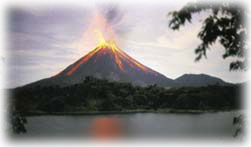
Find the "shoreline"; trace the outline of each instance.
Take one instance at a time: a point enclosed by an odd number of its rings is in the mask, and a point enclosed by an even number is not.
[[[185,114],[193,114],[210,113],[225,112],[234,111],[238,111],[242,109],[223,109],[217,110],[213,109],[205,110],[181,109],[164,109],[154,110],[150,109],[152,110],[132,110],[114,111],[88,111],[82,112],[84,111],[78,112],[41,112],[27,112],[23,115],[26,116],[44,116],[48,115],[59,116],[67,116],[84,115],[94,115],[113,114],[123,114],[140,113],[168,113]]]

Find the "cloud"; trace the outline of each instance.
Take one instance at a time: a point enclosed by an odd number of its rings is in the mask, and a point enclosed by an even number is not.
[[[102,12],[100,13],[104,14],[105,17],[111,25],[115,25],[120,23],[123,18],[124,15],[122,11],[119,7],[118,5],[107,5],[102,7],[101,6],[101,10]]]

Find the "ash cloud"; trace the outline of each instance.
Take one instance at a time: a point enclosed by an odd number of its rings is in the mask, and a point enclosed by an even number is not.
[[[105,17],[111,25],[116,25],[120,23],[123,18],[124,14],[124,13],[119,6],[114,4],[109,4],[111,5],[103,5],[99,7],[100,10],[102,14],[104,14]]]
[[[106,14],[105,15],[105,16],[109,22],[110,23],[114,25],[119,24],[122,19],[124,14],[123,15],[123,11],[122,13],[118,8],[119,7],[114,7],[112,8],[107,10]]]
[[[124,22],[126,18],[125,17],[126,13],[125,15],[126,10],[125,10],[120,6],[116,4],[108,4],[106,5],[98,5],[98,7],[97,7],[100,11],[105,17],[108,21],[108,23],[112,26],[114,31],[118,34],[120,35],[124,35],[130,31],[128,24],[125,24]]]

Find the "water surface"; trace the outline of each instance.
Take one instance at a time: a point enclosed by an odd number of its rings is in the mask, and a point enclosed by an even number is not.
[[[229,112],[218,112],[212,113],[190,114],[161,113],[140,113],[118,114],[87,115],[69,116],[32,116],[27,118],[28,122],[26,126],[28,132],[21,136],[32,137],[77,137],[88,137],[92,135],[94,130],[100,129],[99,125],[102,126],[101,129],[109,127],[115,127],[115,131],[119,131],[119,135],[126,137],[153,137],[176,138],[180,137],[195,138],[201,137],[208,138],[227,138],[232,139],[234,134],[235,128],[232,123],[233,121],[233,117],[237,115],[237,113],[233,111]]]

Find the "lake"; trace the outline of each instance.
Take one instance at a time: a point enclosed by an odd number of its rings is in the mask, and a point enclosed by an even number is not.
[[[175,138],[179,137],[190,138],[212,138],[219,139],[223,138],[234,139],[233,135],[235,131],[235,128],[232,123],[234,116],[238,115],[238,113],[234,111],[226,112],[202,113],[198,114],[180,113],[138,113],[116,114],[85,115],[65,116],[33,116],[27,117],[28,123],[26,126],[28,132],[20,136],[25,137],[69,137],[88,137],[99,134],[101,132],[103,133],[109,131],[117,135],[130,138],[142,137]]]

